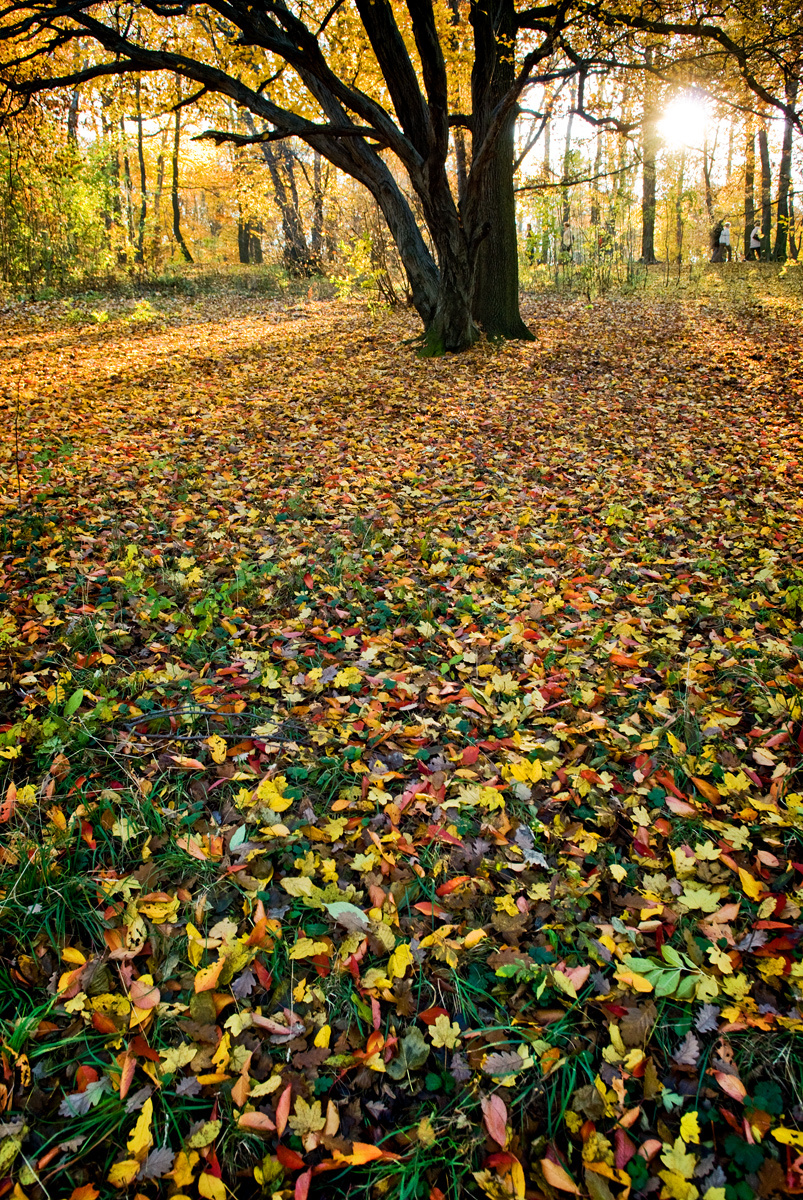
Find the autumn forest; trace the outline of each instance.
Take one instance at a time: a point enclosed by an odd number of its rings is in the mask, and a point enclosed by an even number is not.
[[[7,1],[0,6],[0,1200],[564,1200],[777,1200],[803,1192],[803,708],[803,13],[797,0],[620,0],[244,0]]]

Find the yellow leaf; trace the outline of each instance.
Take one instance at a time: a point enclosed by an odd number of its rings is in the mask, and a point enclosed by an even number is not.
[[[314,1046],[317,1048],[328,1048],[330,1043],[331,1033],[331,1026],[327,1024],[321,1027],[314,1038]]]
[[[697,1160],[696,1155],[686,1153],[686,1142],[680,1137],[675,1140],[673,1147],[661,1154],[661,1160],[671,1173],[677,1173],[682,1179],[690,1179],[693,1175]]]
[[[200,1175],[197,1182],[199,1196],[204,1198],[204,1200],[226,1200],[227,1194],[227,1190],[225,1185],[222,1180],[207,1172]]]
[[[624,967],[619,967],[615,973],[616,980],[625,986],[630,986],[635,990],[641,992],[650,992],[654,989],[652,983],[644,977],[629,969]]]
[[[86,957],[77,949],[71,947],[67,947],[62,950],[61,955],[62,959],[66,962],[75,965],[82,965],[86,963]]]
[[[143,1161],[153,1143],[151,1128],[153,1116],[153,1102],[149,1097],[144,1103],[137,1121],[127,1141],[127,1152],[141,1161]]]
[[[745,894],[751,899],[755,901],[760,899],[763,889],[759,883],[749,872],[742,868],[739,868],[739,877]]]
[[[407,943],[400,943],[390,956],[387,966],[387,976],[390,981],[403,977],[409,966],[413,964],[414,958],[411,949]]]
[[[784,1127],[780,1127],[772,1130],[772,1136],[781,1144],[799,1147],[803,1147],[803,1132]]]
[[[213,733],[206,741],[207,746],[209,747],[212,759],[217,764],[221,764],[226,761],[227,747],[226,741],[219,735]]]
[[[698,1188],[677,1171],[668,1170],[659,1172],[659,1176],[664,1182],[664,1188],[661,1194],[673,1200],[698,1200],[699,1194]]]
[[[141,1164],[138,1160],[132,1159],[114,1164],[110,1170],[106,1180],[113,1186],[121,1189],[127,1187],[134,1181],[140,1170]]]
[[[434,1023],[430,1028],[430,1036],[433,1046],[437,1048],[443,1047],[452,1049],[460,1044],[460,1026],[455,1022],[450,1022],[449,1017],[442,1013],[436,1019]]]
[[[330,948],[326,942],[316,941],[308,937],[301,937],[290,950],[287,956],[291,959],[299,959],[329,952]]]
[[[700,1130],[698,1114],[695,1110],[682,1115],[680,1126],[680,1138],[687,1143],[699,1144],[700,1140]]]

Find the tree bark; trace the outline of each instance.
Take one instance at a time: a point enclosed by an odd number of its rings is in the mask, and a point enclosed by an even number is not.
[[[771,170],[766,123],[763,123],[758,132],[758,137],[761,166],[762,235],[761,250],[761,257],[767,262],[771,256],[771,238],[772,216],[771,191]]]
[[[144,152],[143,129],[143,121],[141,103],[141,84],[138,77],[135,82],[135,113],[137,125],[137,149],[140,179],[140,205],[135,262],[140,265],[144,265],[144,247],[146,216],[147,212],[146,171]]]
[[[472,161],[471,198],[465,190],[461,208],[462,219],[468,218],[470,248],[476,255],[472,294],[473,317],[490,337],[533,340],[533,336],[521,318],[519,306],[518,243],[515,216],[515,198],[513,178],[515,107],[511,111],[494,144],[491,154],[481,164],[477,162],[497,107],[513,84],[515,68],[512,51],[516,33],[513,0],[500,0],[494,9],[478,4],[472,6],[471,15],[475,52],[471,82],[474,125],[472,131]]]
[[[171,164],[171,191],[172,227],[174,236],[182,254],[183,259],[187,262],[193,262],[193,258],[184,238],[180,226],[179,179],[180,118],[180,108],[175,111],[174,131]]]
[[[658,144],[657,124],[658,116],[654,83],[648,75],[645,80],[643,121],[642,126],[643,164],[642,187],[642,259],[645,264],[656,263],[655,246],[656,194],[656,159]],[[652,47],[646,50],[645,58],[648,66],[652,64]]]
[[[784,131],[779,172],[776,237],[773,257],[777,261],[785,261],[787,257],[787,247],[789,228],[789,193],[791,177],[791,164],[793,124],[788,114],[784,122]],[[798,78],[794,76],[787,79],[786,98],[790,108],[794,111],[798,88]]]
[[[746,260],[750,258],[751,234],[755,224],[755,135],[751,124],[748,124],[746,136],[745,153],[744,217],[744,256]]]

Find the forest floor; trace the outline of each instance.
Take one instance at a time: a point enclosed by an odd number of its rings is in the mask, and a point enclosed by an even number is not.
[[[735,308],[720,300],[538,298],[526,312],[537,339],[424,362],[403,342],[416,332],[407,314],[372,319],[363,306],[221,296],[10,306],[0,318],[0,1197],[310,1197],[559,1197],[747,1200],[803,1190],[803,781],[802,324],[780,300]]]

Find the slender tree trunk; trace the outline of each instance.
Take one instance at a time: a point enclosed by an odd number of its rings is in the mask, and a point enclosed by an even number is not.
[[[137,149],[140,179],[140,205],[135,263],[144,265],[144,246],[147,205],[146,178],[146,169],[144,153],[143,128],[143,121],[141,103],[141,85],[140,80],[137,76],[135,83],[135,113],[137,125]]]
[[[123,181],[127,228],[128,232],[128,243],[131,247],[134,242],[133,190],[132,178],[124,118],[120,116],[120,124],[123,160]]]
[[[797,261],[799,255],[800,245],[799,241],[796,236],[796,230],[794,204],[794,194],[790,189],[789,198],[789,250],[790,256],[793,260]]]
[[[153,209],[154,235],[153,244],[155,260],[158,253],[161,237],[160,213],[165,173],[165,150],[167,142],[167,131],[163,130],[161,136],[160,150],[157,160],[157,170]]]
[[[79,105],[79,89],[75,88],[72,93],[68,111],[67,130],[68,140],[75,146],[77,146],[78,138]]]
[[[709,219],[712,223],[714,220],[714,202],[711,171],[713,163],[713,149],[709,156],[707,136],[703,144],[703,166],[705,203]]]
[[[594,179],[592,185],[591,224],[596,227],[600,224],[601,218],[600,187],[599,176],[601,172],[604,132],[598,127],[596,137],[596,146],[593,171]],[[599,102],[601,108],[604,101],[604,85],[600,88]]]
[[[174,124],[171,166],[171,192],[172,226],[173,234],[181,251],[183,259],[187,262],[193,262],[193,258],[182,233],[180,226],[179,177],[180,121],[180,109],[176,109],[174,116]]]
[[[784,131],[779,172],[776,237],[773,257],[778,261],[785,261],[787,257],[787,246],[789,226],[789,193],[791,177],[791,165],[793,124],[790,116],[785,116]],[[798,78],[794,76],[788,79],[786,87],[786,100],[790,108],[794,110],[797,97],[798,85]]]
[[[470,189],[460,207],[461,218],[466,224],[470,252],[476,245],[476,267],[469,288],[473,298],[473,317],[490,337],[531,340],[533,336],[522,320],[519,308],[518,252],[513,174],[515,109],[510,114],[482,168],[477,165],[486,134],[493,120],[497,106],[514,82],[515,64],[511,50],[515,43],[516,30],[513,0],[500,0],[493,10],[486,11],[483,5],[472,5],[471,16],[475,51],[471,82],[474,126],[472,132],[472,177],[466,187]],[[469,315],[468,321],[463,323],[467,344],[474,340],[473,323]]]
[[[657,121],[658,121],[657,98],[654,82],[648,75],[645,80],[643,121],[642,126],[643,164],[642,189],[642,259],[645,264],[655,263],[656,177],[656,160],[658,144]],[[652,64],[652,47],[646,50],[645,58],[648,66]]]
[[[755,135],[751,124],[748,124],[746,136],[745,155],[744,217],[744,254],[746,261],[750,256],[751,234],[755,224]]]
[[[729,135],[726,174],[726,181],[729,181],[732,173],[734,141],[734,123],[732,120],[729,125]]]
[[[679,169],[678,184],[675,209],[676,209],[676,223],[677,262],[680,264],[683,260],[683,237],[684,231],[682,203],[683,205],[683,192],[686,150],[684,146],[681,152],[681,156]]]
[[[310,248],[314,269],[318,271],[322,270],[324,244],[323,240],[324,222],[324,200],[323,161],[319,151],[313,151],[313,211],[310,238]]]
[[[564,224],[571,219],[570,206],[570,195],[568,182],[571,165],[571,143],[573,122],[575,113],[576,98],[575,89],[571,88],[570,107],[567,123],[564,149],[562,175],[562,220]]]
[[[771,199],[771,169],[766,122],[758,130],[758,137],[761,166],[762,235],[761,256],[766,262],[770,259],[771,253],[772,208]]]

